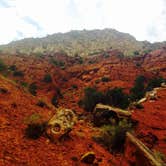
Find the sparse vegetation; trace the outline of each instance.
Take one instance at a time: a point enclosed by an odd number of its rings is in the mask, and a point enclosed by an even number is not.
[[[51,83],[52,82],[52,78],[50,74],[46,74],[43,79],[44,82],[47,83]]]
[[[78,86],[75,84],[73,84],[72,87],[74,89],[78,89]]]
[[[48,106],[47,105],[44,101],[40,100],[39,100],[36,105],[43,108],[44,107]]]
[[[94,139],[99,143],[103,145],[111,152],[123,152],[124,148],[124,145],[126,136],[126,132],[132,129],[132,124],[128,122],[126,121],[128,120],[121,120],[118,125],[105,125],[101,128],[101,132],[99,136],[97,138],[95,135]]]
[[[52,58],[50,62],[54,65],[58,67],[64,67],[65,65],[66,64],[62,61],[60,61],[53,59]]]
[[[146,90],[149,91],[153,89],[154,88],[162,86],[161,85],[161,83],[166,82],[166,80],[164,78],[160,77],[154,77],[156,78],[152,78],[148,83]]]
[[[28,83],[26,82],[21,81],[20,83],[22,87],[26,87],[24,88],[28,87]]]
[[[17,71],[19,70],[13,72],[13,76],[18,77],[23,77],[24,75],[25,74],[21,71]]]
[[[9,70],[14,71],[18,70],[17,69],[16,65],[11,65],[10,67],[9,65]]]
[[[139,51],[134,51],[133,54],[135,55],[139,55],[140,54]]]
[[[44,133],[46,125],[46,123],[30,123],[32,124],[28,124],[27,128],[25,130],[25,136],[30,139],[38,139],[41,135],[42,137],[43,132]]]
[[[5,71],[7,68],[6,64],[0,59],[0,72]]]
[[[108,90],[105,94],[104,103],[110,105],[121,108],[123,109],[128,107],[130,103],[129,98],[129,96],[123,92],[124,91],[120,88],[116,88]]]
[[[36,96],[37,92],[37,87],[36,83],[31,83],[29,86],[29,91],[32,95]]]
[[[54,95],[52,98],[51,102],[56,108],[58,104],[58,100],[57,95]]]
[[[131,88],[130,93],[131,93],[130,97],[132,101],[135,101],[140,99],[144,97],[142,96],[144,96],[146,91],[145,90],[145,85],[144,87],[145,80],[146,80],[144,76],[138,76],[135,81],[133,88]]]
[[[101,80],[103,82],[109,82],[110,80],[110,78],[108,77],[102,77]]]
[[[88,111],[92,111],[97,103],[101,103],[111,105],[116,107],[123,108],[123,109],[128,107],[130,103],[129,98],[129,96],[125,94],[121,88],[117,88],[111,89],[107,91],[104,93],[98,91],[94,88],[89,87],[84,90],[84,97],[78,104],[84,108],[84,109]]]
[[[84,98],[78,103],[87,111],[92,111],[97,103],[99,103],[103,101],[103,95],[102,93],[97,91],[95,88],[87,87],[84,91]]]

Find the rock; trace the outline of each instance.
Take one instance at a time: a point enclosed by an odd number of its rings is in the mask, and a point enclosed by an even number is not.
[[[53,141],[64,139],[69,136],[69,134],[72,130],[73,127],[76,122],[77,119],[75,114],[72,110],[63,108],[58,108],[55,115],[50,119],[47,125],[47,127],[46,132],[48,137]]]
[[[96,157],[95,158],[95,153],[93,152],[88,152],[86,153],[81,157],[81,161],[87,164],[93,164],[94,161]]]

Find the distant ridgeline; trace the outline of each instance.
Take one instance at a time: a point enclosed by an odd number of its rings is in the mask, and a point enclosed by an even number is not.
[[[65,53],[70,56],[74,56],[78,55],[84,57],[84,56],[100,54],[104,51],[112,49],[117,49],[124,53],[125,57],[126,56],[138,55],[142,53],[147,53],[150,51],[157,49],[166,45],[166,42],[150,44],[152,43],[146,41],[140,42],[142,41],[137,41],[134,37],[129,34],[125,33],[119,32],[113,29],[105,29],[103,30],[89,30],[75,31],[71,31],[67,33],[58,33],[51,35],[49,35],[43,38],[29,38],[17,41],[14,41],[8,44],[9,45],[4,45],[0,46],[0,52],[15,54],[16,53],[21,53],[29,55],[30,54],[35,54],[40,56],[41,54],[46,53],[60,52]]]

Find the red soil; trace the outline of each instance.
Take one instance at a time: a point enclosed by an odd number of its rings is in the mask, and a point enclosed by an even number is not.
[[[100,145],[94,142],[92,137],[97,132],[94,127],[90,124],[88,120],[79,121],[71,133],[71,139],[64,142],[56,143],[49,142],[47,138],[43,136],[37,140],[30,140],[26,138],[24,133],[26,126],[25,119],[34,113],[40,114],[43,118],[42,120],[48,120],[54,113],[54,108],[50,103],[52,96],[57,93],[58,87],[64,97],[59,99],[59,106],[73,109],[79,114],[83,114],[84,110],[80,108],[77,103],[83,95],[83,89],[88,86],[93,86],[103,91],[109,88],[118,87],[122,87],[127,92],[132,86],[135,78],[139,75],[144,75],[148,78],[159,73],[166,77],[164,62],[166,61],[165,57],[166,51],[160,50],[142,57],[133,59],[127,58],[118,58],[118,51],[110,51],[110,57],[105,59],[101,56],[90,58],[96,63],[92,64],[88,64],[89,60],[85,60],[84,66],[79,64],[72,58],[55,54],[54,56],[59,60],[64,60],[67,69],[63,70],[50,64],[49,59],[51,55],[47,55],[44,60],[42,59],[31,56],[28,57],[19,55],[15,56],[2,56],[2,58],[6,64],[11,65],[15,64],[19,70],[23,71],[25,75],[23,78],[19,78],[13,77],[10,73],[8,77],[13,80],[23,81],[29,83],[36,82],[38,87],[37,96],[35,98],[17,84],[2,77],[0,77],[0,88],[5,88],[9,92],[0,94],[0,166],[25,165],[41,165],[70,166],[83,165],[80,161],[81,155],[89,151],[94,151],[96,155],[96,161],[101,159],[99,163],[100,166],[116,166],[121,165],[125,166],[129,165],[128,160],[121,155],[115,156],[111,154]],[[135,111],[132,118],[138,121],[139,123],[135,133],[144,143],[166,154],[166,146],[165,142],[166,136],[165,129],[166,127],[164,122],[165,118],[165,110],[164,110],[166,95],[166,90],[161,90],[158,94],[159,98],[153,102],[148,101],[144,103],[144,109]],[[46,73],[52,74],[53,82],[48,84],[43,82],[43,78]],[[49,106],[49,108],[41,108],[36,105],[39,99],[44,100]],[[109,77],[111,81],[107,82],[101,81],[102,77]],[[151,142],[154,136],[159,140],[155,143]],[[138,63],[142,63],[142,67],[138,66]],[[71,86],[78,85],[76,89]]]

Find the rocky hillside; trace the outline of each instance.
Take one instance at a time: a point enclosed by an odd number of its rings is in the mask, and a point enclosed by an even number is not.
[[[148,52],[149,50],[153,50],[159,48],[164,45],[166,45],[164,43],[160,43],[152,44],[148,42],[143,42],[137,41],[134,37],[129,34],[119,32],[113,29],[105,29],[103,30],[93,30],[73,31],[66,33],[59,33],[51,35],[46,36],[48,37],[40,38],[30,38],[12,42],[7,45],[1,46],[0,45],[0,50],[4,52],[13,53],[19,53],[30,54],[35,53],[36,55],[40,55],[44,53],[50,53],[59,52],[64,53],[64,52],[70,56],[80,55],[81,57],[85,56],[99,54],[104,51],[106,50],[113,49],[118,49],[126,55],[129,56],[133,55],[137,55],[141,52]]]
[[[157,90],[157,94],[150,99],[145,99],[143,103],[139,104],[134,102],[130,104],[124,114],[129,113],[130,117],[117,116],[117,114],[108,112],[104,109],[99,113],[95,115],[93,111],[89,111],[81,105],[86,104],[90,101],[90,106],[95,106],[96,101],[102,101],[106,94],[111,100],[118,97],[118,103],[112,103],[118,105],[122,100],[130,98],[131,89],[135,86],[136,77],[143,78],[144,86],[152,88],[156,82],[154,80],[149,83],[150,79],[161,77],[166,78],[166,72],[165,68],[166,58],[166,50],[163,48],[133,58],[122,56],[121,51],[112,49],[100,54],[85,58],[77,56],[71,57],[61,53],[46,53],[41,56],[20,54],[0,54],[0,61],[0,150],[0,165],[4,166],[9,165],[13,166],[22,165],[38,165],[73,166],[77,165],[84,166],[88,165],[111,166],[122,166],[140,165],[140,158],[136,152],[138,152],[136,148],[125,142],[124,131],[130,130],[136,138],[141,141],[157,155],[164,162],[166,153],[165,148],[166,144],[165,139],[165,97],[166,91],[164,87]],[[65,113],[70,110],[76,116],[76,120],[68,122],[71,118],[70,113],[68,117]],[[103,126],[99,126],[95,125],[95,121],[100,122],[93,117],[98,117]],[[49,119],[54,117],[55,114],[56,124]],[[117,91],[110,91],[117,87],[122,89]],[[59,119],[57,113],[62,110],[61,116]],[[142,87],[139,81],[139,87],[137,91],[138,93]],[[89,89],[87,97],[85,89]],[[123,147],[114,146],[119,144]],[[111,96],[113,92],[117,95]],[[64,119],[64,124],[60,123]],[[143,87],[142,91],[147,90]],[[54,126],[50,129],[51,124]],[[107,104],[105,100],[103,104]]]

